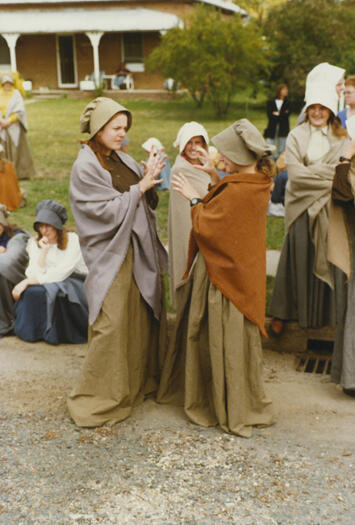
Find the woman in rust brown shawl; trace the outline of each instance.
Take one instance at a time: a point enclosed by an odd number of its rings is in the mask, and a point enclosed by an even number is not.
[[[111,99],[99,96],[86,106],[81,117],[81,131],[89,134],[89,139],[83,146],[73,167],[70,189],[71,206],[76,223],[83,255],[89,271],[85,286],[89,307],[89,342],[88,351],[80,377],[68,401],[69,412],[78,426],[97,426],[106,423],[113,424],[129,416],[134,406],[141,402],[145,395],[155,392],[159,383],[160,369],[165,350],[166,319],[164,301],[164,287],[160,272],[167,267],[167,255],[157,235],[154,209],[158,203],[154,186],[160,183],[158,176],[164,164],[158,156],[154,157],[152,152],[143,170],[130,156],[120,151],[120,146],[132,122],[131,112]]]
[[[164,367],[158,398],[160,402],[182,404],[188,417],[197,424],[204,426],[220,425],[223,430],[250,438],[252,425],[271,425],[273,421],[270,401],[265,395],[262,377],[262,354],[260,332],[265,333],[265,287],[266,217],[273,172],[273,162],[269,156],[273,147],[268,146],[256,128],[247,119],[241,119],[212,139],[221,153],[228,174],[222,181],[202,147],[200,153],[214,185],[204,199],[182,174],[174,177],[174,186],[191,204],[192,228],[185,282],[177,291],[179,302],[176,327]]]

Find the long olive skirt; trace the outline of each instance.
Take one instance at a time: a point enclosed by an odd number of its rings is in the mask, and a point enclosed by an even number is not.
[[[133,277],[133,252],[131,247],[128,254],[106,296],[98,317],[89,330],[88,352],[78,382],[67,401],[70,414],[77,425],[88,427],[99,426],[105,423],[114,424],[126,418],[131,414],[133,407],[141,403],[146,395],[154,393],[158,387],[162,363],[166,347],[166,315],[164,305],[160,323],[155,319],[150,308],[143,300]],[[164,287],[161,298],[164,304]]]
[[[265,395],[262,376],[262,352],[260,335],[257,326],[249,321],[210,281],[207,274],[204,259],[199,252],[187,282],[178,290],[180,307],[177,313],[177,321],[173,337],[170,343],[157,398],[159,402],[184,406],[185,413],[191,421],[202,426],[213,426],[219,424],[223,430],[245,437],[250,437],[253,425],[271,425],[274,421],[270,400]]]

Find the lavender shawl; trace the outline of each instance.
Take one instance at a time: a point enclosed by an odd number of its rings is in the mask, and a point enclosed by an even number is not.
[[[148,206],[145,198],[140,198],[139,184],[131,186],[128,192],[121,193],[112,187],[111,174],[101,166],[95,154],[88,145],[83,145],[73,166],[70,187],[70,201],[77,228],[84,260],[89,270],[85,283],[85,289],[89,306],[89,325],[93,324],[98,315],[105,297],[126,256],[130,244],[132,243],[134,257],[133,272],[135,280],[142,296],[152,309],[155,317],[159,320],[161,312],[161,294],[162,294],[160,274],[161,269],[167,270],[168,263],[166,251],[157,236],[155,214]],[[115,151],[121,160],[141,178],[142,170],[136,161],[123,152]]]

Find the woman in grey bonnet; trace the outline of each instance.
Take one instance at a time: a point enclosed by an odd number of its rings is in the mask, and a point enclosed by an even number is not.
[[[16,284],[12,291],[12,295],[16,302],[14,309],[16,317],[14,325],[14,332],[21,339],[32,342],[42,340],[52,344],[69,343],[82,343],[87,342],[88,311],[86,298],[83,287],[83,282],[87,271],[81,252],[77,233],[67,231],[64,226],[68,216],[65,207],[55,200],[42,200],[36,207],[36,217],[33,226],[38,235],[29,239],[26,250],[29,258],[29,264],[25,272],[25,278]]]
[[[89,134],[89,138],[83,145],[73,166],[70,188],[71,205],[79,236],[84,258],[89,270],[85,285],[89,306],[89,339],[88,352],[77,383],[68,400],[68,406],[71,416],[77,425],[89,427],[116,423],[129,416],[134,406],[143,401],[144,397],[155,392],[159,383],[160,373],[166,345],[166,322],[164,285],[162,281],[162,269],[167,270],[167,254],[157,235],[155,212],[158,200],[154,187],[161,182],[159,175],[165,163],[152,150],[143,168],[128,155],[119,149],[132,122],[131,112],[113,100],[105,97],[98,97],[86,106],[80,118],[81,131]]]

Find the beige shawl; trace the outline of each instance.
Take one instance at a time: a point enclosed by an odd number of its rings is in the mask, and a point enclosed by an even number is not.
[[[172,189],[170,194],[168,224],[169,246],[170,274],[170,291],[172,304],[176,307],[175,296],[175,292],[177,287],[181,281],[186,268],[190,233],[192,225],[191,218],[191,210],[189,201],[176,191]],[[179,173],[183,174],[201,195],[202,198],[207,194],[210,181],[210,176],[203,171],[197,169],[182,156],[178,155],[172,168],[172,176]]]
[[[353,213],[348,216],[344,207],[336,205],[332,200],[330,206],[328,241],[328,259],[330,262],[338,267],[350,278],[351,270],[351,253],[350,238],[355,232],[355,224],[349,224],[349,219],[354,218]],[[348,174],[348,179],[351,185],[354,196],[354,205],[355,203],[355,158],[352,161],[350,170]]]
[[[307,161],[307,150],[311,132],[309,123],[304,123],[294,129],[288,136],[286,150],[286,162],[288,170],[288,183],[286,188],[285,207],[286,211],[285,218],[285,225],[287,233],[295,220],[303,213],[307,211],[309,218],[309,234],[315,249],[315,256],[313,274],[333,288],[333,282],[328,257],[328,224],[331,190],[336,165],[344,147],[345,143],[348,139],[346,137],[338,138],[333,135],[331,126],[328,130],[329,150],[319,161],[310,165]]]

